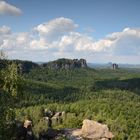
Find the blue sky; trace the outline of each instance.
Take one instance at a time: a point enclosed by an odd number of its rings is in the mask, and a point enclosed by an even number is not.
[[[139,16],[140,10],[140,0],[5,0],[7,1],[0,0],[0,49],[3,49],[8,55],[10,59],[20,59],[36,61],[47,61],[52,60],[63,57],[68,58],[85,58],[89,62],[97,62],[104,63],[108,62],[127,63],[139,63],[140,57],[140,20]]]

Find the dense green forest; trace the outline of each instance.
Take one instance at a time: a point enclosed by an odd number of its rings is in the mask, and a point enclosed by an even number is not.
[[[108,124],[111,130],[115,135],[116,140],[120,139],[124,139],[135,140],[140,138],[140,113],[140,71],[131,69],[120,69],[116,70],[108,69],[92,69],[88,68],[86,69],[64,70],[50,70],[45,68],[33,69],[30,73],[24,75],[26,82],[24,92],[24,100],[21,101],[20,107],[24,107],[17,110],[17,116],[22,120],[26,115],[30,115],[33,120],[34,120],[35,126],[34,128],[36,133],[38,128],[37,123],[39,119],[39,111],[42,107],[56,111],[65,111],[67,114],[67,116],[63,123],[53,127],[60,128],[64,128],[81,127],[83,119],[88,118],[102,122]],[[39,125],[43,125],[41,121]]]
[[[15,116],[16,120],[23,121],[27,116],[31,118],[33,122],[33,129],[36,136],[37,136],[39,131],[45,129],[47,130],[47,125],[43,118],[42,109],[51,110],[55,112],[60,111],[66,112],[65,117],[60,123],[53,124],[53,128],[75,128],[81,127],[83,119],[87,118],[91,119],[107,124],[115,136],[113,140],[136,140],[140,139],[140,74],[140,69],[115,69],[117,70],[109,69],[93,69],[89,68],[71,69],[66,70],[62,69],[54,70],[56,69],[49,69],[45,67],[36,67],[29,72],[21,74],[22,80],[22,86],[20,96],[23,98],[15,98],[14,106]]]

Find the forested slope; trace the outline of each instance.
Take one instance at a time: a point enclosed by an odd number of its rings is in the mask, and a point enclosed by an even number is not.
[[[140,138],[140,113],[140,73],[138,69],[137,71],[122,69],[115,70],[107,69],[92,69],[88,68],[84,69],[66,70],[52,70],[45,68],[39,68],[33,70],[27,74],[24,74],[25,81],[24,92],[24,97],[22,101],[17,106],[17,118],[23,120],[28,114],[33,120],[34,124],[34,131],[38,134],[39,128],[43,127],[44,122],[39,120],[41,120],[40,114],[41,107],[57,111],[65,111],[67,115],[66,119],[60,124],[55,125],[54,128],[77,127],[81,126],[82,120],[88,118],[96,120],[100,122],[108,124],[111,130],[114,134],[116,140],[126,139],[131,140],[136,140]],[[22,109],[18,109],[18,107],[22,107]]]

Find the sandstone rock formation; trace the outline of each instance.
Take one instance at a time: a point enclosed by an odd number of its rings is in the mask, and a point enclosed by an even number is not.
[[[107,126],[108,125],[101,124],[95,121],[89,120],[87,120],[87,119],[83,121],[82,131],[80,132],[82,132],[82,136],[87,138],[96,139],[104,139],[102,138],[106,139],[110,139],[113,138],[113,135],[109,130]]]
[[[48,67],[50,69],[68,69],[83,68],[87,68],[87,64],[85,59],[79,59],[81,60],[75,59],[71,60],[73,59],[69,59],[61,58],[63,59],[58,59],[58,60],[42,64],[43,67]]]
[[[109,140],[113,138],[114,136],[109,130],[107,126],[108,125],[101,124],[95,121],[90,120],[86,119],[83,122],[83,124],[82,129],[75,129],[66,131],[66,135],[67,135],[69,139],[74,140],[81,140],[85,139],[96,140]]]
[[[59,124],[63,124],[62,123],[65,118],[65,112],[64,111],[62,112],[54,112],[50,110],[46,109],[44,111],[44,117],[43,118],[48,124],[51,120],[51,125],[54,126]]]
[[[27,128],[29,127],[27,126],[32,126],[32,121],[28,120],[25,120],[24,123],[24,127]]]
[[[112,65],[112,69],[115,69],[113,70],[118,69],[118,64],[114,63]]]

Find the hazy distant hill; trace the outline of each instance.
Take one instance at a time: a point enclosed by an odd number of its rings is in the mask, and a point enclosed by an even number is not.
[[[108,63],[87,63],[88,67],[93,68],[112,68],[112,63],[110,62]],[[140,68],[140,64],[122,64],[118,63],[118,67],[121,68]]]

